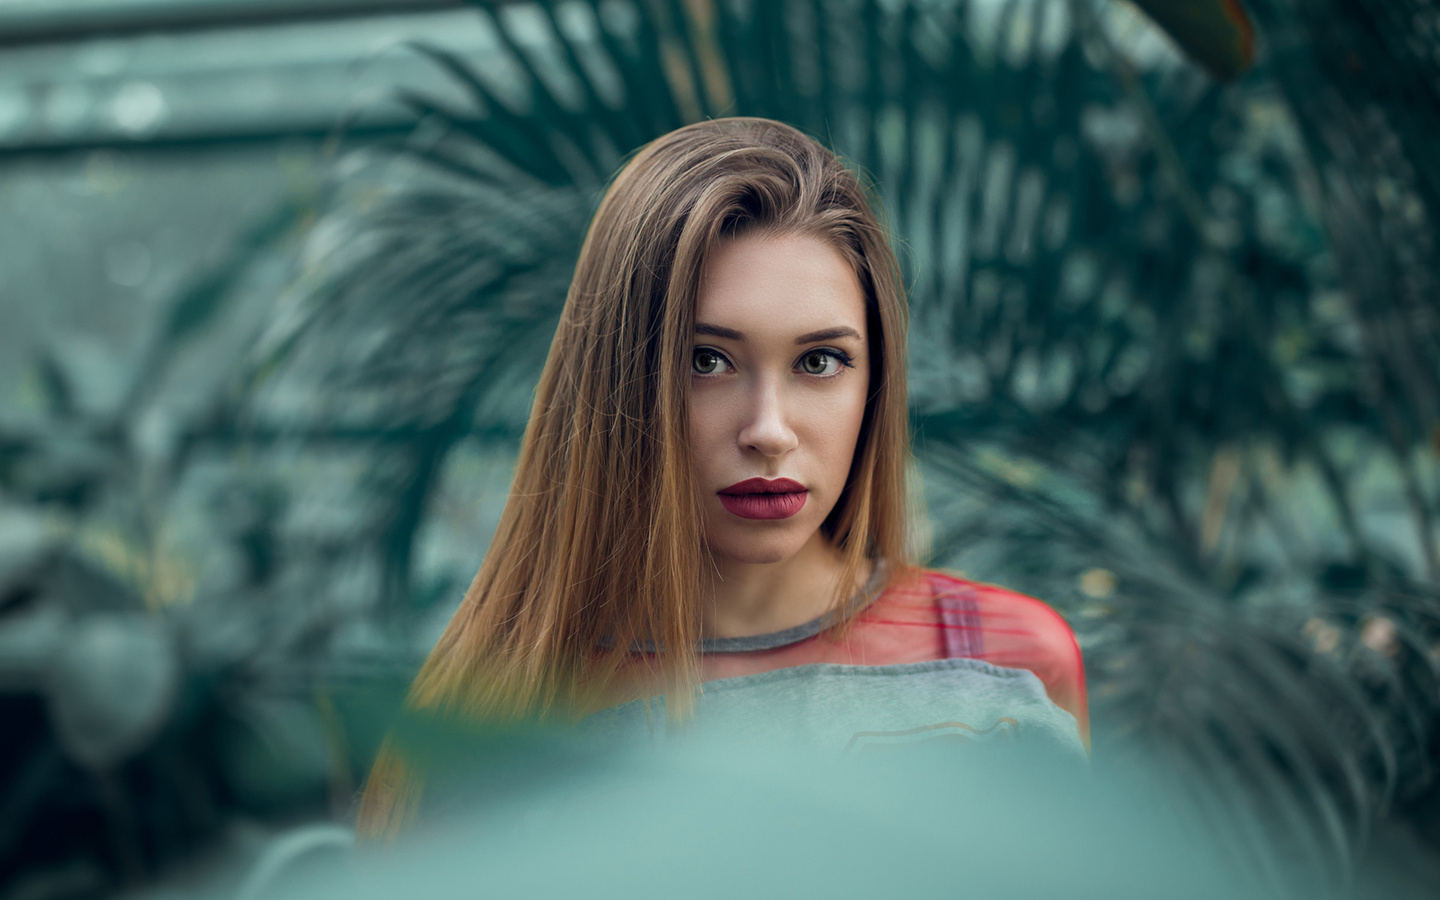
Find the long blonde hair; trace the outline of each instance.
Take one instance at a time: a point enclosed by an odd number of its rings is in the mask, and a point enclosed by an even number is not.
[[[696,298],[707,259],[720,241],[745,234],[804,235],[828,242],[853,266],[867,298],[872,373],[871,391],[847,486],[821,529],[842,553],[845,566],[835,607],[838,626],[850,617],[845,604],[869,559],[884,560],[892,576],[906,567],[908,428],[905,378],[906,310],[895,256],[858,180],[829,150],[790,126],[764,119],[732,118],[692,123],[644,146],[614,179],[591,222],[540,381],[517,463],[513,487],[487,556],[454,616],[412,685],[408,703],[417,708],[503,716],[579,716],[643,641],[664,647],[658,663],[672,715],[684,715],[698,680],[701,571],[706,562],[687,444],[687,402]],[[393,833],[418,798],[417,784],[393,751],[385,750],[375,765],[361,805],[359,829],[372,835]]]

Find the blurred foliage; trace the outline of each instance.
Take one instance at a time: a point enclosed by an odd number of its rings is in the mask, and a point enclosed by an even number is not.
[[[470,759],[467,779],[446,783],[447,814],[383,858],[314,858],[272,882],[268,896],[382,898],[401,892],[432,898],[483,896],[565,896],[579,892],[603,898],[871,897],[946,898],[969,894],[1020,900],[1073,894],[1119,898],[1274,897],[1262,874],[1236,866],[1197,823],[1176,818],[1164,805],[1163,781],[1134,766],[1077,780],[1077,759],[1019,762],[1016,744],[990,757],[977,745],[891,748],[883,753],[846,755],[747,736],[658,748],[644,740],[603,747],[558,736],[508,734],[505,741],[454,740]]]
[[[105,404],[85,399],[82,364],[58,350],[40,362],[50,413],[36,425],[0,424],[0,701],[15,738],[0,746],[0,878],[49,897],[144,881],[220,836],[238,812],[272,822],[347,810],[387,705],[407,676],[479,560],[423,566],[418,558],[460,470],[500,472],[519,435],[588,217],[610,173],[642,142],[700,117],[737,114],[780,118],[822,138],[875,180],[905,262],[912,306],[912,413],[930,518],[929,559],[1042,596],[1068,616],[1085,646],[1100,759],[1158,758],[1192,776],[1193,804],[1222,823],[1263,822],[1263,837],[1234,826],[1233,844],[1309,861],[1339,884],[1373,848],[1373,827],[1403,827],[1432,858],[1440,848],[1437,723],[1440,389],[1433,220],[1439,213],[1437,19],[1419,0],[1251,0],[1262,48],[1256,69],[1227,87],[1169,56],[1137,14],[1105,2],[576,1],[474,6],[504,49],[479,68],[429,44],[411,47],[454,81],[465,102],[401,91],[395,100],[420,118],[403,145],[347,154],[327,195],[299,198],[256,226],[235,253],[176,300],[149,353]],[[290,288],[276,298],[245,284],[261,258],[291,259]],[[187,354],[218,378],[188,384]]]

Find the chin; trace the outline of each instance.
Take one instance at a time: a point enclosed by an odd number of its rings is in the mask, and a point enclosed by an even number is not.
[[[798,540],[790,535],[771,534],[747,536],[722,535],[706,542],[707,548],[712,555],[732,562],[744,564],[770,564],[783,562],[798,553],[805,543],[803,539]]]

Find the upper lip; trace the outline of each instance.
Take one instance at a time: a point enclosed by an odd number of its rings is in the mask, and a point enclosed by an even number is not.
[[[803,485],[793,480],[786,478],[782,478],[771,480],[759,477],[755,477],[737,483],[721,490],[717,493],[731,495],[739,495],[765,493],[795,493],[807,491]]]

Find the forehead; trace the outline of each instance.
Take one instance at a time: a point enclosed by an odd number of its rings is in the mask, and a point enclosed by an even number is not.
[[[708,259],[697,299],[696,320],[741,331],[792,331],[799,333],[838,326],[849,326],[864,335],[866,319],[864,291],[851,265],[830,243],[805,235],[748,235],[720,242]]]

